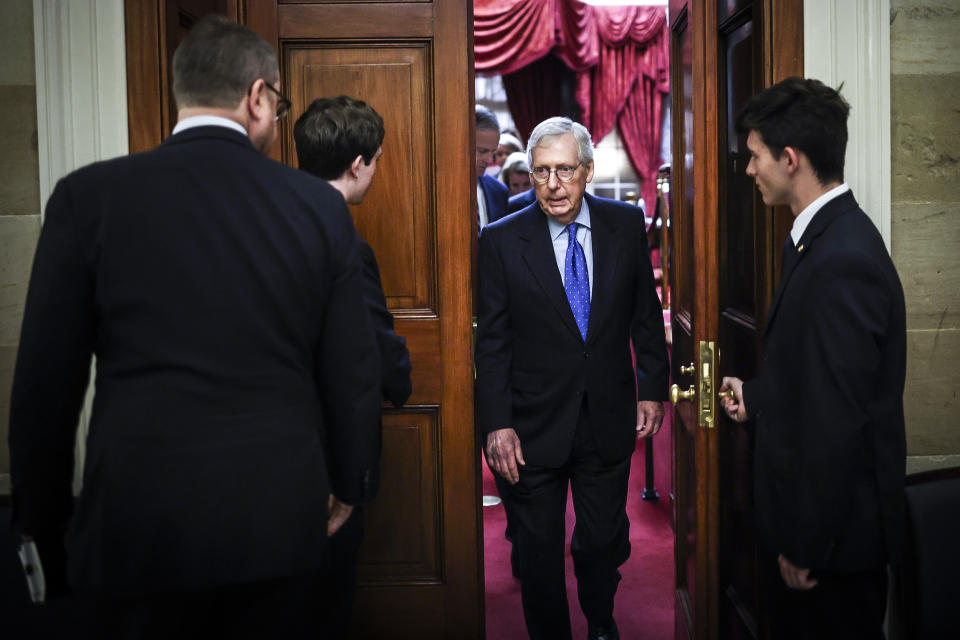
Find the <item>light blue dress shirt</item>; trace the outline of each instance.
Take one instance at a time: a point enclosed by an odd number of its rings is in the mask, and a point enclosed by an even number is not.
[[[593,258],[591,224],[589,206],[583,197],[580,211],[574,221],[580,225],[577,231],[577,238],[583,249],[587,267],[591,296],[591,301],[594,282]],[[565,263],[569,234],[567,230],[567,226],[557,221],[553,217],[547,216],[548,226],[553,245],[556,260],[561,279],[564,280],[565,268]]]

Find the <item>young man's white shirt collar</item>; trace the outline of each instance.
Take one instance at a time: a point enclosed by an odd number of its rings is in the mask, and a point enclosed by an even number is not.
[[[207,126],[221,126],[233,129],[248,138],[248,133],[244,127],[235,121],[223,117],[211,115],[199,115],[183,119],[176,124],[172,132],[173,135],[194,127]]]
[[[791,232],[791,237],[795,246],[798,244],[804,232],[809,225],[816,213],[831,200],[847,192],[851,188],[845,183],[844,183],[824,193],[807,206],[795,219]]]

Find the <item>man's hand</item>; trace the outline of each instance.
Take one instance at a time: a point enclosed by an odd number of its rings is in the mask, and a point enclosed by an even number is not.
[[[742,387],[743,383],[741,379],[734,377],[724,377],[722,381],[720,392],[732,390],[735,397],[725,396],[721,398],[721,404],[728,417],[736,422],[741,423],[747,421],[747,413],[742,394]]]
[[[637,405],[637,422],[636,427],[638,440],[639,439],[655,435],[659,430],[662,424],[664,414],[663,403],[656,401],[639,401]]]
[[[354,507],[340,501],[331,493],[328,500],[328,514],[329,512],[327,532],[328,538],[338,531],[349,518],[353,511]]]
[[[795,566],[782,554],[777,557],[781,575],[786,585],[791,589],[804,590],[809,590],[817,585],[817,580],[809,578],[810,569],[806,569]]]
[[[504,428],[489,433],[487,438],[486,455],[489,465],[499,474],[512,484],[516,484],[519,480],[519,472],[518,465],[525,465],[519,438],[513,428]]]

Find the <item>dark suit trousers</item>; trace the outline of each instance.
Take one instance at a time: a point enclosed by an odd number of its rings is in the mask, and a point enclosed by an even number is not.
[[[886,567],[860,572],[811,572],[811,577],[817,580],[817,586],[808,591],[788,589],[781,576],[775,555],[761,553],[762,577],[769,604],[768,609],[771,638],[790,640],[880,640],[884,638],[882,627],[885,616],[888,584]]]
[[[315,604],[321,617],[320,623],[324,633],[323,638],[335,639],[348,637],[356,591],[357,577],[357,562],[364,531],[363,526],[363,507],[357,506],[342,527],[328,540],[325,573]]]
[[[560,468],[538,467],[529,463],[521,468],[519,484],[505,486],[504,503],[516,532],[523,609],[530,639],[563,640],[571,638],[571,633],[565,583],[565,520],[568,483],[572,489],[576,520],[571,545],[580,605],[588,621],[596,625],[606,625],[612,620],[614,597],[620,578],[618,568],[630,556],[629,523],[626,512],[626,503],[630,458],[611,464],[604,464],[596,450],[586,398],[581,408],[571,453],[566,463]]]
[[[322,628],[317,626],[310,595],[315,592],[318,574],[308,575],[201,590],[142,597],[99,597],[88,604],[96,610],[90,629],[73,631],[69,637],[102,640],[167,640],[173,638],[188,640],[208,640],[214,638],[263,639],[284,638],[316,638]]]

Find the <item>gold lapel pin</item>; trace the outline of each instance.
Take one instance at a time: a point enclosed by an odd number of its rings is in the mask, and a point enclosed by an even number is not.
[[[798,250],[797,248],[798,253],[802,253],[805,247],[806,246],[802,244],[800,246],[799,244]]]

